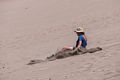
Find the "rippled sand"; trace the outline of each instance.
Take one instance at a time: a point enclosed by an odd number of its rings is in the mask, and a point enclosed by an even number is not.
[[[0,80],[120,80],[120,30],[120,0],[0,0]],[[103,48],[103,50],[99,52],[92,54],[87,54],[71,57],[65,59],[57,60],[51,62],[38,64],[30,66],[26,65],[30,60],[35,59],[43,59],[50,55],[55,53],[57,49],[61,49],[64,46],[71,46],[75,45],[76,38],[76,34],[73,32],[76,26],[81,26],[85,28],[86,34],[88,38],[88,48],[99,46]]]

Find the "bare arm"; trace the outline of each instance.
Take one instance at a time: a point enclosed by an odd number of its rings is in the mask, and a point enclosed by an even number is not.
[[[79,43],[77,47],[78,48],[80,48],[82,43],[82,41],[79,41]]]
[[[84,37],[86,41],[87,39],[86,35],[85,34]]]

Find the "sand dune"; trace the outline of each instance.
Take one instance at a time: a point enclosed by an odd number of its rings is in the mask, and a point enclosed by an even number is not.
[[[0,80],[120,80],[120,48],[120,31],[119,33],[120,27],[120,0],[61,0],[63,1],[57,0],[0,0]],[[38,64],[31,66],[26,65],[30,60],[35,59],[43,59],[52,54],[56,52],[56,50],[61,48],[66,45],[71,46],[75,45],[76,38],[76,34],[73,32],[76,26],[82,26],[85,28],[86,34],[88,38],[88,48],[99,46],[103,48],[103,50],[99,52],[92,54],[88,54],[76,56],[64,59],[54,61],[46,63]]]

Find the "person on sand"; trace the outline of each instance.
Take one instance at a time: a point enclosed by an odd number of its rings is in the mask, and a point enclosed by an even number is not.
[[[65,47],[62,49],[63,51],[66,50],[72,50],[80,48],[86,48],[87,44],[87,38],[85,34],[84,29],[82,27],[78,27],[74,32],[77,34],[78,38],[76,42],[76,46],[74,47]]]

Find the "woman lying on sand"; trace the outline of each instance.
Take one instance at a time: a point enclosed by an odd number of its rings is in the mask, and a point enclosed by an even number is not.
[[[82,27],[78,27],[74,32],[77,34],[78,38],[76,42],[76,46],[74,47],[65,47],[62,49],[63,51],[66,50],[73,50],[77,48],[86,48],[87,44],[87,39],[83,28]]]

